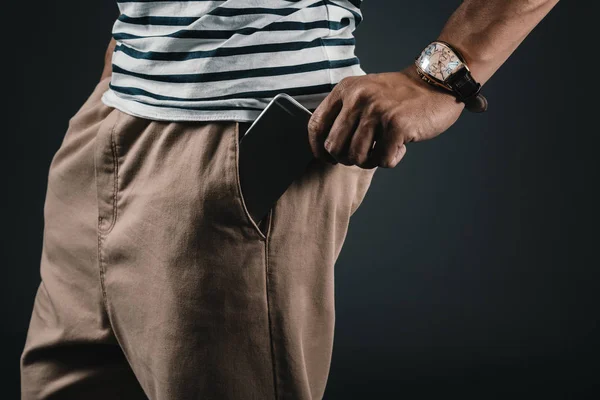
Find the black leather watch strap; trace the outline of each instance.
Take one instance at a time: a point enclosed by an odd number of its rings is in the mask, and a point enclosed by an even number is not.
[[[479,93],[478,94],[464,101],[466,109],[472,112],[478,113],[486,111],[488,107],[488,103],[486,98]]]
[[[469,70],[466,68],[461,68],[449,77],[446,83],[455,94],[460,101],[464,102],[467,109],[472,112],[483,112],[487,110],[488,104],[487,100],[484,96],[480,94],[481,85],[475,81]]]

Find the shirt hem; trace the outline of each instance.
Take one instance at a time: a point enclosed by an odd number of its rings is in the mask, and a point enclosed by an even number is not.
[[[102,102],[107,106],[118,109],[123,112],[130,115],[142,118],[161,121],[186,121],[190,122],[197,121],[228,121],[251,122],[255,120],[260,114],[261,110],[251,111],[253,110],[241,111],[187,111],[183,113],[179,111],[162,108],[157,112],[155,107],[138,102],[125,99],[119,97],[109,88],[101,97]]]

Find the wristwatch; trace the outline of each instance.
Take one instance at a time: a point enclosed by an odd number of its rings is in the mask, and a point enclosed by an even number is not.
[[[465,108],[473,112],[483,112],[487,110],[488,104],[487,100],[480,92],[481,86],[473,77],[461,54],[448,43],[441,41],[434,41],[428,45],[416,59],[415,63],[418,74],[422,79],[430,84],[446,89],[456,96],[458,100],[465,103]]]

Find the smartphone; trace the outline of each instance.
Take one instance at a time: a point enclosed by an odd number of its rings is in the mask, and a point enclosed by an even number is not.
[[[300,177],[314,157],[311,150],[308,137],[308,123],[311,117],[312,113],[289,95],[283,93],[275,96],[267,106],[250,126],[240,140],[239,155],[239,170],[242,195],[249,213],[257,225],[265,217],[276,202],[296,178]]]

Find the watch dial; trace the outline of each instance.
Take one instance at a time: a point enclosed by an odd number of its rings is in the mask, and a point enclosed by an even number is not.
[[[444,81],[463,64],[453,51],[447,46],[442,43],[436,42],[426,47],[417,60],[417,65],[426,73],[442,81]]]

